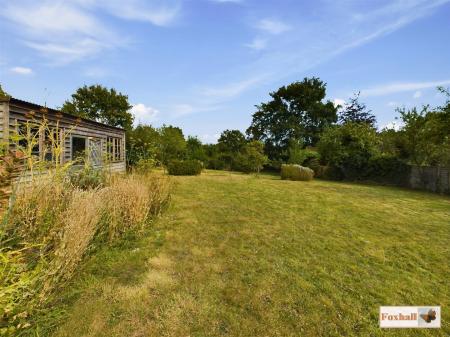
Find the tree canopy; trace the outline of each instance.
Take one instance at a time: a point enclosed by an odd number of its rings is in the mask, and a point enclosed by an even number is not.
[[[3,99],[11,97],[2,89],[1,83],[0,86],[0,99]]]
[[[349,123],[365,123],[375,128],[376,118],[367,107],[365,103],[359,102],[360,92],[359,92],[350,98],[348,103],[344,106],[342,111],[340,111],[339,116],[339,120],[342,124]]]
[[[279,158],[281,153],[285,152],[291,139],[301,140],[304,145],[315,145],[320,138],[320,134],[325,127],[337,121],[337,109],[331,101],[324,101],[326,94],[326,84],[318,78],[305,78],[300,82],[295,82],[287,86],[283,86],[274,92],[270,93],[272,99],[268,102],[256,106],[257,110],[253,115],[251,126],[247,130],[248,135],[253,139],[260,140],[264,142],[270,158]]]
[[[85,85],[77,90],[71,97],[71,100],[66,100],[61,109],[62,111],[76,116],[93,120],[112,126],[121,127],[127,130],[131,129],[133,121],[133,115],[128,111],[132,108],[128,101],[128,96],[122,94],[118,92],[113,88],[109,89],[100,85],[93,85],[89,87]]]

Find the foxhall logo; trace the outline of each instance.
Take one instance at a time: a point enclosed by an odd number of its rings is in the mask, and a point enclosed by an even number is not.
[[[440,328],[441,324],[441,310],[440,306],[416,307],[408,306],[384,306],[380,308],[380,328]]]

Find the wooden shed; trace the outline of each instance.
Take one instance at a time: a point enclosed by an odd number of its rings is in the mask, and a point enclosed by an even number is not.
[[[43,120],[53,130],[58,130],[56,136],[61,142],[62,153],[59,160],[62,164],[77,159],[82,155],[88,156],[92,164],[97,167],[107,166],[113,172],[124,172],[126,168],[125,133],[123,129],[106,125],[98,122],[78,117],[32,103],[10,97],[8,98],[0,98],[0,142],[10,148],[15,145],[11,142],[12,134],[17,134],[24,125],[32,123],[38,127]],[[47,151],[46,143],[48,136],[48,128],[45,130],[37,129],[38,138],[33,155],[39,156],[41,160],[51,160],[51,154]]]

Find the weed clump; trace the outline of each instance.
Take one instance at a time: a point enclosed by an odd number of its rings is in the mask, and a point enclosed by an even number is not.
[[[30,324],[33,313],[51,302],[53,296],[71,277],[84,257],[100,245],[109,244],[126,233],[141,230],[146,226],[159,214],[169,198],[169,186],[167,178],[154,175],[121,175],[104,178],[101,184],[76,183],[68,177],[46,175],[20,184],[15,188],[9,208],[4,215],[0,228],[0,258],[1,262],[0,275],[0,335],[16,335]]]
[[[311,168],[305,167],[298,165],[287,165],[283,164],[281,167],[281,179],[285,180],[304,181],[310,181],[312,180],[314,176],[314,172]]]

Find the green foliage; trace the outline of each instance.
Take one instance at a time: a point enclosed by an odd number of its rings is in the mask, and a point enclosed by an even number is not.
[[[184,137],[183,133],[181,129],[177,127],[163,125],[158,131],[159,133],[159,143],[158,160],[166,166],[169,162],[169,161],[177,159],[181,160],[185,157],[186,145],[186,141]]]
[[[65,101],[61,109],[64,112],[77,116],[97,121],[112,126],[121,127],[129,131],[132,127],[133,115],[128,111],[132,108],[128,101],[128,96],[119,93],[113,88],[109,89],[100,85],[93,85],[89,87],[85,85],[77,90],[72,96],[71,100]]]
[[[238,153],[235,160],[235,169],[247,173],[254,172],[258,173],[262,170],[264,166],[268,161],[267,155],[264,155],[264,146],[262,142],[258,141],[252,141],[245,145],[241,152]]]
[[[225,169],[226,165],[226,163],[221,159],[219,150],[217,144],[204,144],[203,147],[207,160],[205,164],[207,169],[211,169],[220,170]]]
[[[207,154],[205,153],[205,149],[203,145],[200,140],[196,137],[188,136],[188,138],[186,142],[186,155],[187,159],[193,159],[198,160],[204,163],[207,162],[208,158]]]
[[[396,156],[382,155],[372,157],[369,161],[367,168],[365,171],[365,178],[369,180],[387,184],[391,184],[399,186],[407,186],[409,177],[410,170],[410,166]]]
[[[343,107],[342,111],[339,112],[339,120],[342,124],[349,123],[363,123],[367,124],[372,127],[374,127],[376,123],[376,118],[371,112],[371,110],[368,110],[365,104],[359,101],[360,92],[359,92],[353,96],[355,97],[350,98],[348,103]]]
[[[304,154],[304,145],[302,140],[292,139],[289,141],[288,152],[288,158],[287,162],[290,164],[297,164],[301,165],[305,159]]]
[[[10,95],[9,95],[3,90],[1,84],[0,86],[0,99],[9,99],[10,97]]]
[[[416,165],[437,165],[446,166],[450,165],[450,105],[447,100],[446,105],[432,109],[428,106],[423,106],[420,112],[416,107],[409,110],[403,109],[398,109],[404,126],[401,131],[405,141],[407,151],[411,162]]]
[[[154,159],[149,158],[147,159],[142,158],[140,159],[139,159],[134,168],[135,168],[135,171],[140,174],[146,174],[152,171],[157,165],[157,161]]]
[[[314,172],[312,169],[298,165],[292,164],[283,164],[281,167],[281,179],[285,180],[304,181],[310,181],[312,180],[314,176]]]
[[[127,137],[127,162],[129,166],[133,166],[137,164],[140,160],[155,159],[161,155],[159,155],[160,143],[160,136],[159,131],[151,126],[147,125],[141,125],[141,124],[126,133]]]
[[[335,126],[328,128],[323,134],[318,146],[318,150],[322,160],[334,169],[340,171],[345,179],[359,179],[363,177],[369,161],[371,158],[379,153],[379,141],[376,131],[366,123],[348,123],[343,125]]]
[[[171,175],[180,176],[197,175],[201,174],[203,167],[201,162],[197,160],[170,160],[167,166],[168,172]]]
[[[237,156],[243,149],[246,144],[246,140],[244,135],[241,131],[237,130],[226,130],[222,132],[222,133],[219,139],[218,138],[217,148],[220,154],[219,156],[220,160],[224,162],[224,166],[229,169],[236,169],[241,163],[236,163]],[[242,161],[242,158],[239,159]]]
[[[337,109],[331,101],[323,102],[326,94],[326,84],[317,78],[306,78],[300,82],[295,82],[287,86],[283,86],[275,92],[269,93],[273,100],[256,106],[258,111],[253,114],[252,123],[247,132],[252,138],[263,141],[266,147],[266,151],[270,159],[280,159],[282,153],[288,149],[290,139],[302,140],[305,145],[315,145],[319,139],[323,129],[337,121]]]
[[[317,151],[310,148],[303,148],[302,141],[292,140],[289,142],[288,153],[288,159],[287,163],[290,164],[305,165],[303,166],[315,165],[319,163],[320,156]]]
[[[106,184],[107,177],[105,171],[99,168],[95,168],[87,163],[81,168],[77,166],[72,167],[71,171],[68,177],[70,183],[73,187],[85,190],[104,187]]]

